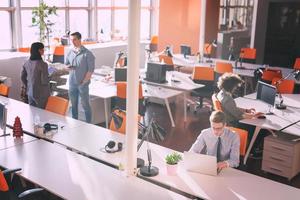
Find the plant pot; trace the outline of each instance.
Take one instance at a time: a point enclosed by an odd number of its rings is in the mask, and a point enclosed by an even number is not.
[[[177,174],[177,168],[178,164],[170,165],[171,164],[166,164],[167,166],[166,165],[167,175],[172,176],[178,175]]]

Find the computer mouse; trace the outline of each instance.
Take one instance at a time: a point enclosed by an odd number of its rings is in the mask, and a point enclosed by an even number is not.
[[[266,119],[266,116],[265,115],[261,115],[256,118],[260,119]]]

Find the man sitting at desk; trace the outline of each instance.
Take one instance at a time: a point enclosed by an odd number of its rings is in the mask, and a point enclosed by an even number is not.
[[[206,129],[202,131],[193,145],[189,151],[197,153],[205,154],[217,157],[217,164],[218,170],[229,167],[238,167],[239,163],[240,145],[240,140],[238,134],[235,133],[226,128],[226,119],[225,114],[221,111],[213,111],[210,117],[211,128]]]

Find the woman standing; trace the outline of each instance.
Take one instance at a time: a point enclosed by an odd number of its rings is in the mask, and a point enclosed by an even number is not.
[[[21,75],[21,79],[24,85],[26,86],[27,90],[28,100],[29,104],[40,108],[45,108],[48,98],[50,95],[50,89],[48,69],[48,64],[43,61],[42,56],[44,53],[44,46],[41,42],[36,42],[31,45],[30,54],[30,59],[26,61],[23,67]]]

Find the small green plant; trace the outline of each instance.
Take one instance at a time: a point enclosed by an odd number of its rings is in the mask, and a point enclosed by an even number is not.
[[[167,155],[165,159],[167,164],[171,165],[175,165],[176,164],[181,160],[182,160],[182,156],[176,152],[174,152],[172,153]]]

